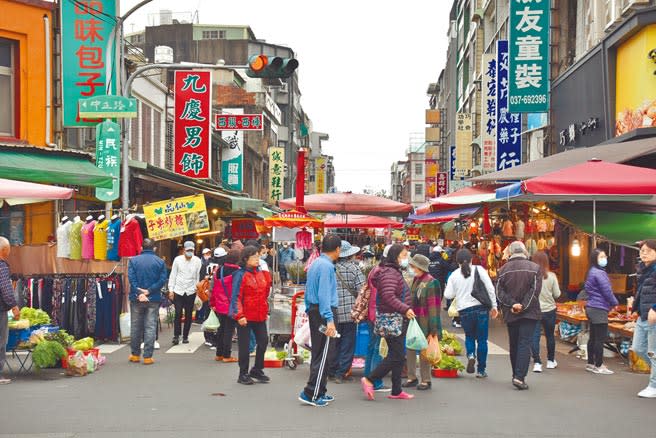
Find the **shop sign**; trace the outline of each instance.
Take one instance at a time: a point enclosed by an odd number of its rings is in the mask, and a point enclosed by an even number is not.
[[[195,195],[147,204],[143,206],[149,237],[154,240],[160,240],[169,239],[210,230],[210,226],[206,206],[204,195]]]
[[[510,44],[509,50],[510,54],[509,101],[508,110],[514,113],[537,112],[547,112],[549,108],[549,49],[550,1],[544,0],[511,0],[509,24]]]
[[[497,96],[497,62],[495,54],[484,54],[482,57],[482,67],[483,71],[482,80],[481,105],[481,129],[482,151],[482,170],[485,172],[492,172],[496,170],[496,136]]]
[[[497,75],[498,86],[497,93],[496,154],[496,170],[498,171],[513,167],[521,164],[522,160],[522,119],[520,113],[511,113],[508,108],[509,92],[508,82],[509,78],[508,59],[508,41],[502,40],[497,41]]]
[[[562,130],[559,133],[559,146],[567,146],[595,130],[599,128],[599,118],[593,117],[584,122],[578,123],[573,123],[568,126],[568,129]]]
[[[407,240],[419,241],[420,239],[420,229],[418,228],[408,228],[406,231],[406,236]]]
[[[437,196],[439,197],[448,194],[448,176],[446,172],[439,172],[437,175]]]
[[[440,146],[438,145],[427,145],[425,148],[425,156],[426,160],[439,160],[440,158]]]
[[[223,186],[228,189],[236,191],[243,191],[243,160],[244,138],[243,131],[236,129],[228,131],[221,131],[222,139],[228,144],[222,148],[222,171],[221,171]],[[224,111],[233,115],[239,115],[243,114],[243,109],[239,108],[226,108]]]
[[[456,176],[463,176],[467,175],[472,166],[472,115],[469,113],[456,113],[456,163],[455,161]]]
[[[210,145],[211,141],[211,71],[175,71],[174,94],[175,92],[174,145],[175,173],[192,178],[207,179],[211,177]]]
[[[316,159],[315,164],[316,186],[315,194],[322,194],[326,192],[326,158],[322,157]]]
[[[451,181],[455,180],[455,176],[456,154],[456,147],[456,145],[449,146],[449,180]]]
[[[284,167],[285,157],[285,149],[281,147],[271,147],[269,150],[269,203],[276,205],[282,196],[283,194]]]
[[[279,107],[271,97],[268,93],[265,93],[265,107],[268,112],[273,116],[273,120],[276,124],[280,124],[282,119],[282,112]]]
[[[101,122],[98,118],[82,118],[78,113],[78,99],[116,93],[116,80],[111,80],[111,89],[107,90],[107,76],[109,72],[110,78],[115,77],[115,56],[112,43],[108,45],[115,20],[106,18],[118,16],[117,4],[116,0],[60,1],[61,17],[61,37],[62,103],[63,123],[64,127],[89,127]],[[111,52],[108,58],[106,51],[109,47]]]
[[[95,189],[95,195],[97,199],[105,202],[109,202],[118,199],[120,193],[119,180],[121,159],[120,150],[120,125],[109,120],[107,120],[96,126],[96,166],[106,172],[113,177],[112,189],[98,188]]]
[[[237,130],[244,131],[263,131],[263,118],[262,114],[245,114],[241,115],[231,114],[215,114],[215,130],[220,131],[233,131]]]
[[[259,235],[256,225],[255,221],[251,219],[232,219],[232,231],[231,235],[233,240],[239,239],[242,240],[258,239]]]
[[[79,115],[83,118],[133,118],[137,117],[137,100],[134,98],[129,98],[121,96],[103,95],[79,100]]]

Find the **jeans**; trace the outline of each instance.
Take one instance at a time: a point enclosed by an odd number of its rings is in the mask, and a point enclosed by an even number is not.
[[[373,383],[377,379],[383,379],[391,370],[392,376],[392,395],[398,395],[402,392],[401,377],[403,367],[406,361],[405,348],[405,341],[408,324],[408,320],[404,320],[402,334],[397,337],[386,337],[385,339],[388,345],[388,354],[372,372],[366,378]]]
[[[467,357],[477,357],[477,371],[481,373],[485,372],[486,368],[488,351],[489,315],[488,310],[482,306],[473,306],[459,312],[462,326],[465,333],[465,344]]]
[[[8,339],[8,316],[7,311],[0,311],[0,373],[3,371],[6,360],[6,347]]]
[[[332,357],[329,358],[329,364],[328,372],[329,376],[343,377],[348,372],[352,365],[353,360],[357,329],[357,325],[354,323],[339,323],[337,326],[337,330],[341,337],[333,340],[336,345]]]
[[[157,325],[159,314],[159,302],[144,302],[130,301],[131,333],[131,354],[135,356],[141,356],[141,345],[142,339],[144,344],[143,355],[144,358],[151,358],[154,350],[154,344],[157,332]]]
[[[537,324],[533,339],[532,350],[533,359],[536,364],[540,364],[542,363],[540,355],[540,341],[542,329],[543,327],[547,343],[547,361],[555,361],[555,337],[556,309],[552,310],[554,311],[542,312],[542,321]]]
[[[192,316],[196,295],[195,293],[190,295],[182,295],[174,294],[174,298],[173,302],[175,309],[174,337],[178,337],[182,334],[184,339],[187,339],[189,334],[192,322]],[[184,331],[181,330],[181,321],[183,310],[185,316]]]
[[[651,325],[646,321],[638,319],[634,332],[632,350],[651,365],[651,372],[649,382],[649,386],[656,389],[656,325]]]
[[[608,326],[607,322],[602,324],[590,324],[589,333],[589,340],[587,345],[588,351],[588,364],[600,367],[603,363],[603,357],[604,343],[608,336]]]
[[[510,349],[510,358],[514,378],[524,381],[528,371],[531,353],[531,344],[538,320],[521,319],[507,325],[508,329]]]
[[[308,316],[311,336],[311,347],[312,353],[310,367],[310,375],[306,386],[303,391],[308,398],[315,400],[325,395],[327,390],[327,381],[328,373],[326,367],[327,358],[331,356],[336,345],[333,338],[329,338],[319,331],[320,326],[326,324],[326,320],[321,317],[318,306],[311,306],[307,312]],[[333,314],[336,314],[336,308],[333,308]]]
[[[217,314],[220,324],[215,336],[216,356],[218,357],[227,358],[231,357],[232,339],[235,329],[236,321],[227,315]]]
[[[240,375],[244,375],[249,373],[249,347],[251,331],[255,333],[257,344],[255,362],[252,369],[258,372],[263,372],[264,364],[264,356],[267,348],[268,340],[267,330],[265,321],[259,322],[253,322],[249,321],[246,326],[241,326],[237,325],[239,356],[239,361]]]
[[[373,369],[375,369],[382,360],[382,358],[379,353],[380,341],[380,336],[376,335],[373,329],[374,325],[372,322],[368,322],[369,334],[369,340],[366,359],[365,359],[364,376],[369,375]],[[383,382],[382,379],[377,379],[372,382],[375,388],[379,388],[383,386]]]

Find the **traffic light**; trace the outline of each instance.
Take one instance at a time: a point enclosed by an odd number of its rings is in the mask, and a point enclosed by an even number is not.
[[[268,78],[272,79],[281,78],[286,78],[290,77],[299,65],[298,60],[292,58],[270,57],[263,55],[252,55],[249,57],[248,68],[246,72],[247,76],[254,78]]]

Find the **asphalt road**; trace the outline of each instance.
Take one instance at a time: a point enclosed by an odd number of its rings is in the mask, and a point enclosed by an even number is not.
[[[108,363],[98,372],[82,378],[71,378],[61,375],[61,370],[46,370],[16,379],[11,385],[0,387],[0,437],[215,437],[406,437],[589,437],[654,436],[656,400],[642,400],[635,396],[647,383],[647,376],[633,374],[616,359],[607,360],[608,366],[618,372],[611,377],[585,373],[583,361],[562,353],[569,348],[559,345],[558,369],[528,376],[529,391],[517,391],[511,387],[509,360],[500,348],[489,359],[489,378],[481,381],[466,374],[457,379],[434,379],[432,391],[416,392],[417,397],[410,401],[392,401],[379,394],[375,402],[365,401],[357,383],[328,386],[336,400],[330,407],[318,408],[301,405],[296,399],[308,376],[307,364],[295,370],[283,369],[266,370],[273,382],[246,387],[237,384],[237,364],[214,363],[213,352],[203,345],[194,352],[165,353],[171,345],[167,331],[161,337],[163,349],[156,353],[154,366],[127,363],[129,349],[123,348],[108,355]],[[490,339],[503,349],[507,349],[504,327],[495,322]]]

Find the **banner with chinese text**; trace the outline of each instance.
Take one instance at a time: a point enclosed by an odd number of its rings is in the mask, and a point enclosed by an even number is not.
[[[496,171],[520,165],[522,160],[522,139],[521,132],[522,124],[521,113],[509,113],[508,106],[509,91],[508,86],[509,75],[508,62],[508,41],[500,39],[497,43],[497,78],[498,84],[496,108],[497,106],[496,141]]]
[[[481,161],[483,172],[494,172],[496,169],[496,121],[497,111],[496,107],[497,101],[497,63],[495,54],[484,54],[482,57],[482,81],[481,104]]]
[[[215,114],[215,130],[219,131],[230,130],[259,131],[263,131],[263,118],[262,114],[246,114],[242,115],[224,114]]]
[[[192,178],[206,179],[211,177],[211,125],[211,71],[194,71],[180,70],[175,72],[174,91],[175,95],[174,142],[174,167],[175,173]]]
[[[316,169],[315,167],[316,179],[316,189],[315,194],[321,194],[326,193],[326,158],[322,157],[316,159],[315,163]]]
[[[243,241],[259,238],[259,233],[256,226],[256,222],[252,219],[232,219],[232,223],[231,236],[233,240],[239,239]]]
[[[456,176],[464,176],[468,174],[472,166],[472,115],[469,113],[456,113],[456,157],[455,168]]]
[[[115,18],[118,14],[116,0],[96,0],[92,1],[60,1],[61,17],[61,39],[62,103],[63,125],[67,127],[90,127],[102,121],[98,119],[81,119],[78,115],[78,99],[108,94],[106,87],[106,80],[111,79],[110,94],[116,94],[116,82],[115,53],[113,49],[109,58],[112,65],[107,65],[107,47],[111,32],[116,22]],[[111,67],[108,79],[106,70]]]
[[[195,195],[175,199],[147,204],[143,208],[147,226],[149,237],[154,240],[159,240],[175,238],[181,236],[207,231],[210,229],[209,219],[207,213],[204,195]]]
[[[121,161],[120,156],[120,125],[109,120],[107,120],[96,126],[96,166],[114,177],[112,189],[99,188],[95,188],[96,198],[102,201],[109,202],[118,199],[120,192],[119,182],[120,166]]]
[[[283,195],[284,170],[285,156],[285,149],[281,147],[271,147],[269,150],[269,203],[276,205]]]
[[[509,111],[514,113],[535,112],[549,112],[549,51],[550,1],[544,0],[511,0],[510,5],[509,32],[510,45],[509,49],[510,65],[509,90]]]
[[[222,170],[221,174],[224,187],[231,190],[239,191],[243,191],[243,162],[244,134],[242,130],[235,129],[220,132],[227,145],[222,148]],[[241,108],[224,108],[224,112],[231,115],[241,115],[245,111]]]

